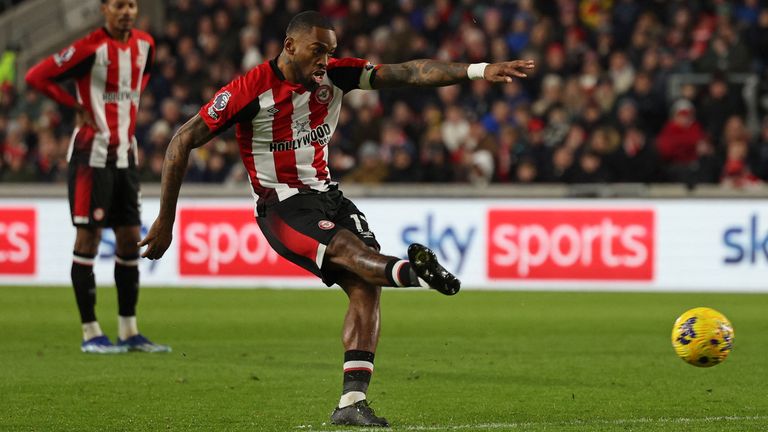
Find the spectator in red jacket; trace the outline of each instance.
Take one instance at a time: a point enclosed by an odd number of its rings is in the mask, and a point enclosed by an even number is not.
[[[666,124],[657,138],[657,146],[662,159],[670,164],[677,165],[690,164],[698,159],[697,147],[701,141],[705,140],[705,135],[701,126],[695,119],[693,104],[684,98],[675,102],[672,109],[671,118]]]

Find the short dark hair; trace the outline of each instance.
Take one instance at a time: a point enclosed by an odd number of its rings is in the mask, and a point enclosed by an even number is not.
[[[294,16],[289,23],[285,33],[288,35],[294,34],[297,32],[309,31],[314,27],[318,27],[331,30],[335,30],[329,19],[318,12],[313,10],[309,10],[300,13]]]

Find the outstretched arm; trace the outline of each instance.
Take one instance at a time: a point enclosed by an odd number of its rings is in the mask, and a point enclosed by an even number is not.
[[[139,243],[139,247],[148,246],[142,257],[153,259],[160,259],[171,244],[178,196],[188,163],[189,155],[192,149],[199,147],[211,140],[214,136],[198,113],[181,127],[171,140],[166,153],[162,170],[161,185],[160,213],[144,239]]]
[[[425,59],[396,64],[383,64],[379,66],[373,81],[373,88],[387,88],[409,86],[423,86],[427,87],[446,86],[469,80],[468,69],[470,65],[466,63],[456,63]],[[534,60],[517,60],[501,63],[489,64],[485,67],[482,77],[477,77],[493,82],[511,82],[513,77],[522,78],[528,77],[526,73],[534,68]]]

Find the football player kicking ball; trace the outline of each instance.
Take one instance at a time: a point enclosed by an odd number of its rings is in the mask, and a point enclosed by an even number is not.
[[[143,257],[159,259],[171,244],[178,195],[191,150],[206,143],[217,134],[234,125],[256,203],[256,219],[269,244],[282,256],[320,277],[326,285],[339,284],[349,298],[342,337],[345,350],[342,397],[330,417],[333,424],[367,426],[388,426],[387,420],[376,416],[367,403],[366,394],[373,370],[375,352],[379,336],[379,300],[382,286],[402,287],[421,286],[432,288],[445,295],[454,295],[460,290],[460,281],[439,264],[434,253],[423,245],[413,244],[408,249],[409,260],[379,254],[379,245],[369,228],[364,214],[332,182],[328,166],[328,144],[337,124],[343,95],[354,89],[375,89],[403,86],[445,86],[472,79],[506,82],[526,75],[519,70],[533,68],[533,61],[517,61],[495,64],[463,64],[426,60],[417,60],[399,64],[372,65],[364,60],[353,58],[331,58],[337,45],[335,33],[329,21],[317,12],[307,11],[296,15],[288,26],[282,52],[277,58],[259,65],[221,89],[194,117],[181,127],[169,144],[163,168],[160,213],[140,246],[148,246]]]
[[[68,188],[72,222],[76,228],[71,277],[80,314],[83,334],[82,351],[88,353],[107,354],[131,351],[169,352],[169,347],[152,343],[138,331],[136,318],[139,284],[139,269],[140,209],[139,174],[137,168],[137,143],[134,134],[136,115],[140,94],[147,85],[155,43],[150,35],[132,28],[137,12],[137,0],[101,0],[105,25],[58,53],[45,59],[30,69],[26,76],[27,83],[64,106],[74,109],[77,113],[78,124],[73,133],[68,153],[69,171]],[[101,329],[95,315],[96,289],[93,267],[104,226],[113,228],[116,239],[116,250],[114,274],[118,297],[118,344],[114,345]],[[65,91],[57,82],[73,78],[76,84],[77,98]]]

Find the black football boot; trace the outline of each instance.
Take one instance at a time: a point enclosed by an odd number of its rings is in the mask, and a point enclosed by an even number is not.
[[[361,400],[351,405],[341,408],[336,408],[331,415],[330,420],[332,424],[339,425],[359,426],[378,427],[389,427],[388,421],[384,418],[376,416],[373,410],[368,404],[367,400]]]
[[[434,252],[428,248],[420,244],[414,243],[409,246],[408,251],[409,260],[412,267],[417,276],[427,283],[429,287],[436,290],[445,295],[454,295],[459,292],[461,283],[456,277],[440,265]]]

